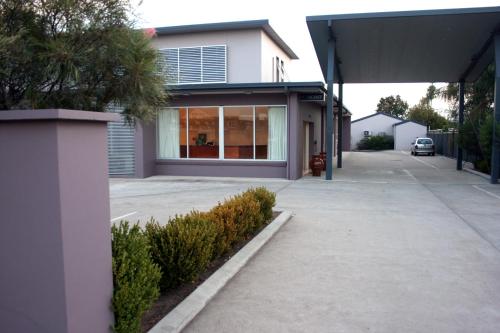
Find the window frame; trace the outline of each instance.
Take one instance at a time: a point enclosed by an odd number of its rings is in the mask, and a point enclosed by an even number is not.
[[[264,163],[281,162],[288,162],[288,147],[289,143],[288,132],[288,107],[284,104],[249,104],[235,105],[209,106],[205,105],[199,106],[194,105],[186,106],[168,106],[163,109],[186,109],[186,135],[189,140],[189,108],[219,108],[219,158],[195,158],[189,157],[189,141],[187,141],[187,158],[159,158],[159,147],[158,143],[159,137],[159,128],[158,115],[156,118],[156,160],[163,161],[167,161],[171,160],[176,161],[222,161],[235,162],[239,161],[246,162],[260,162]],[[283,160],[256,159],[255,129],[256,123],[255,125],[256,107],[281,107],[284,109],[285,123],[285,156]],[[254,153],[252,159],[224,159],[224,152],[225,143],[224,139],[224,107],[253,107],[253,147]]]

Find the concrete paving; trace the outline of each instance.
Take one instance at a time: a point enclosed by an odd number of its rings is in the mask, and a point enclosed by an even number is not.
[[[403,152],[383,152],[379,153],[350,153],[345,156],[343,169],[334,171],[335,180],[330,182],[310,177],[293,182],[284,180],[215,179],[160,177],[143,181],[112,180],[112,216],[123,214],[128,210],[138,211],[134,217],[190,211],[192,207],[205,210],[224,197],[249,187],[263,184],[278,193],[278,208],[294,211],[295,216],[221,291],[184,331],[189,332],[495,332],[500,332],[500,189],[478,176],[454,170],[455,161],[442,157],[412,156]]]

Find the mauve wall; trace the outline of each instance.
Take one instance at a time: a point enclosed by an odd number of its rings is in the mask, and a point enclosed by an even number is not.
[[[197,160],[193,159],[187,160],[156,160],[156,127],[153,123],[147,125],[148,127],[143,129],[143,157],[145,166],[153,163],[155,167],[152,174],[157,175],[204,176],[249,177],[276,178],[288,178],[287,163],[274,161],[252,161],[220,160]],[[267,93],[269,94],[251,94],[198,95],[184,96],[174,96],[168,106],[178,107],[187,106],[220,106],[243,105],[287,105],[287,96],[283,94]],[[144,178],[150,175],[144,172]],[[287,118],[291,117],[287,114]]]
[[[112,115],[91,112],[60,110],[0,111],[0,203],[1,207],[0,244],[0,332],[41,332],[62,333],[107,332],[112,321],[112,315],[109,307],[112,294],[111,243],[109,216],[109,195],[107,155],[107,132],[106,121],[115,120]],[[13,120],[10,115],[21,115]]]

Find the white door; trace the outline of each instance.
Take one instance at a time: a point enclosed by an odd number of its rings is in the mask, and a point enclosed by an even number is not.
[[[303,171],[303,175],[307,174],[310,172],[309,165],[309,145],[310,147],[309,138],[309,123],[305,122],[303,124]]]

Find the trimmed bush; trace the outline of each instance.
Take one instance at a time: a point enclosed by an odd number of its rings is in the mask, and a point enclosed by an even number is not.
[[[112,225],[112,258],[113,280],[114,288],[112,302],[112,308],[114,312],[115,320],[113,331],[119,333],[133,333],[140,332],[140,323],[143,313],[150,308],[159,295],[159,283],[161,275],[160,269],[153,261],[150,255],[149,250],[150,250],[147,239],[137,224],[129,228],[129,223],[125,221],[121,221],[118,226]]]
[[[358,144],[358,149],[361,150],[390,150],[394,149],[394,139],[392,136],[382,135],[377,135],[379,136],[374,136],[363,138]]]
[[[173,288],[184,282],[192,282],[204,271],[205,271],[213,256],[214,246],[217,234],[217,228],[212,222],[207,219],[207,215],[197,212],[193,212],[184,216],[177,216],[167,222],[169,223],[161,227],[153,218],[146,224],[145,233],[150,243],[153,260],[160,266],[162,271],[161,288],[163,290]]]
[[[273,215],[273,208],[276,203],[276,194],[268,190],[264,187],[259,187],[254,189],[250,189],[245,192],[253,196],[260,204],[260,211],[262,215],[263,219],[263,223],[267,224],[272,219]]]

